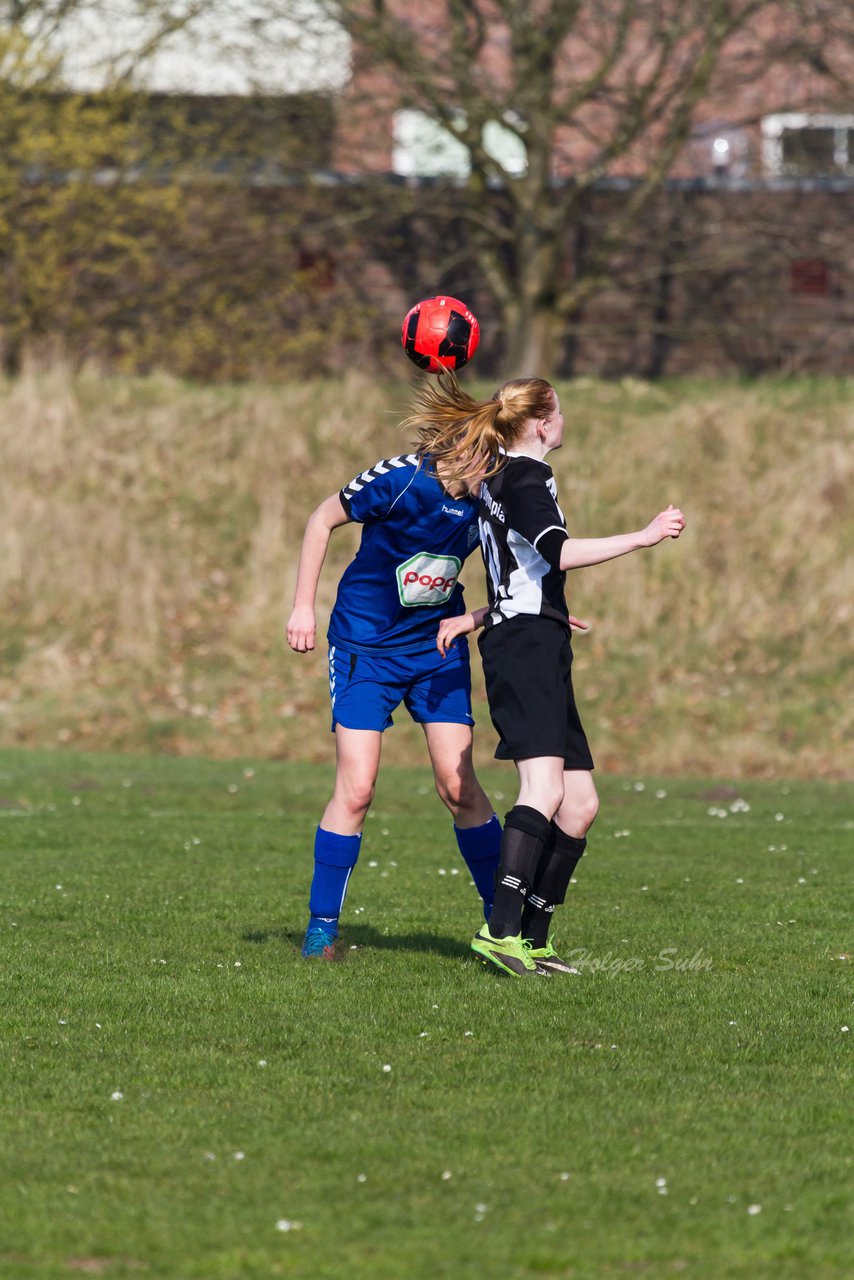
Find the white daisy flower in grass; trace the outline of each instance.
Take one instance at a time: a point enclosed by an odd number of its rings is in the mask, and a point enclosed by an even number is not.
[[[258,1061],[258,1066],[262,1068],[266,1067],[268,1064],[266,1059],[261,1059],[259,1060]]]
[[[755,1216],[759,1214],[762,1210],[762,1206],[758,1204],[752,1204],[748,1206],[747,1211],[748,1215]]]
[[[360,1183],[364,1183],[367,1181],[367,1177],[363,1172],[357,1175],[356,1181]]]
[[[560,1173],[560,1181],[568,1181],[570,1177],[570,1173],[566,1171]]]
[[[122,1100],[124,1096],[122,1091],[118,1090],[114,1090],[111,1095],[111,1100],[116,1101]]]
[[[300,1222],[286,1219],[281,1219],[276,1222],[276,1230],[286,1233],[295,1230],[301,1229],[302,1225]]]
[[[382,1068],[383,1073],[389,1073],[393,1070],[390,1064],[384,1064]]]
[[[443,1181],[449,1181],[452,1177],[452,1171],[448,1170],[444,1170],[441,1177]]]

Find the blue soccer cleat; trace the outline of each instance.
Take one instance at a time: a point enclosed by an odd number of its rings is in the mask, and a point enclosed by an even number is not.
[[[316,958],[330,961],[335,959],[335,945],[337,934],[321,925],[316,924],[308,926],[301,950],[302,958]]]

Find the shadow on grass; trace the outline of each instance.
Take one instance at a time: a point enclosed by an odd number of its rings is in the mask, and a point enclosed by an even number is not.
[[[418,951],[458,958],[470,955],[467,939],[453,938],[438,934],[423,932],[414,932],[398,934],[381,932],[369,925],[354,924],[343,927],[339,947],[343,958],[351,947],[385,950]],[[288,944],[299,950],[303,940],[303,933],[285,929],[248,929],[241,933],[241,941],[262,945],[270,942]]]

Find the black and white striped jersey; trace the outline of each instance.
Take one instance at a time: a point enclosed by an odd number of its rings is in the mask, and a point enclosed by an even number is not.
[[[484,626],[494,626],[504,619],[525,615],[554,618],[568,627],[568,611],[564,593],[565,573],[559,567],[561,549],[568,536],[564,517],[557,500],[556,484],[551,469],[546,463],[530,457],[508,453],[502,469],[482,485],[480,494],[479,521],[482,551],[487,575],[489,610]]]

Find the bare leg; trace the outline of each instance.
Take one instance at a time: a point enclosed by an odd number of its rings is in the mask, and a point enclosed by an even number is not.
[[[472,731],[470,726],[452,723],[432,723],[423,725],[434,773],[437,792],[454,818],[454,833],[458,848],[482,901],[485,918],[489,916],[494,898],[495,876],[500,855],[501,828],[488,798],[476,777],[472,764]]]
[[[320,825],[323,829],[342,835],[354,835],[360,833],[373,798],[380,761],[382,745],[382,733],[374,730],[354,730],[338,725],[335,730],[336,742],[336,776],[333,794],[325,809]]]
[[[563,778],[563,800],[553,819],[559,828],[568,835],[578,838],[584,837],[594,821],[599,809],[599,800],[592,775],[588,770],[564,771]]]
[[[468,725],[453,723],[430,723],[422,725],[433,769],[437,793],[452,815],[457,828],[468,828],[480,826],[490,821],[493,815],[493,808],[475,774],[472,762],[472,730]]]

